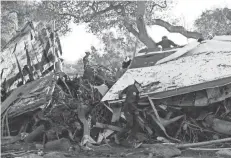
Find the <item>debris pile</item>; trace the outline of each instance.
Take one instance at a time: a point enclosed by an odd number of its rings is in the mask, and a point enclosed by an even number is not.
[[[147,67],[147,63],[142,64],[138,64],[140,68],[128,69],[122,77],[108,90],[111,86],[111,80],[107,81],[104,72],[101,67],[96,69],[87,66],[84,76],[72,79],[61,71],[57,71],[58,62],[53,62],[54,72],[49,71],[29,82],[18,87],[5,97],[1,107],[1,128],[2,156],[11,157],[20,156],[31,153],[39,157],[50,154],[56,157],[77,154],[91,150],[96,153],[105,145],[109,148],[115,148],[117,141],[116,134],[124,129],[129,120],[126,116],[124,109],[124,100],[127,96],[120,98],[119,95],[122,90],[133,83],[134,79],[142,85],[142,92],[138,101],[136,113],[135,117],[137,125],[136,131],[134,135],[132,129],[123,134],[119,142],[121,146],[134,148],[137,150],[129,151],[125,151],[119,156],[125,156],[143,154],[148,154],[150,158],[154,155],[158,156],[169,157],[176,156],[182,154],[181,149],[186,149],[196,150],[195,147],[205,146],[213,148],[218,147],[226,147],[230,146],[231,138],[227,138],[231,135],[231,98],[230,57],[231,48],[229,43],[219,41],[223,46],[227,46],[227,50],[210,52],[201,50],[199,52],[188,46],[186,54],[183,47],[171,55],[160,63]],[[214,75],[208,76],[205,71],[214,72]],[[200,50],[200,46],[210,48],[198,43],[195,45]],[[57,151],[62,151],[62,156],[56,154]],[[196,68],[198,68],[197,72],[190,71]],[[209,44],[217,41],[209,41]],[[206,148],[200,148],[200,150],[206,150]],[[53,153],[45,154],[52,151]]]
[[[27,84],[21,86],[12,92],[10,96],[3,102],[1,108],[2,112],[2,145],[16,142],[20,140],[29,143],[43,143],[43,147],[46,149],[47,143],[65,138],[72,142],[79,143],[83,146],[90,141],[97,142],[90,137],[90,130],[92,127],[91,122],[109,123],[110,118],[112,114],[108,110],[104,105],[100,103],[102,96],[99,91],[88,82],[82,81],[82,78],[75,78],[72,80],[66,80],[59,78],[53,73],[49,74],[49,75]],[[100,131],[95,131],[96,136]]]
[[[126,123],[126,119],[121,111],[122,103],[114,103],[100,102],[102,96],[97,89],[92,86],[89,82],[84,82],[83,78],[75,78],[72,80],[61,79],[53,73],[49,75],[19,87],[2,103],[2,148],[3,154],[14,156],[22,154],[22,151],[36,153],[41,152],[61,151],[69,154],[73,151],[77,152],[94,149],[95,150],[104,144],[111,148],[115,145],[114,135],[123,129]],[[140,109],[138,119],[139,129],[134,138],[129,137],[131,130],[123,136],[123,141],[121,141],[121,145],[126,147],[141,148],[135,152],[125,152],[123,156],[139,153],[153,155],[172,156],[181,155],[181,149],[203,146],[222,147],[229,147],[230,138],[225,138],[230,135],[230,117],[228,109],[231,101],[230,98],[216,104],[204,107],[185,107],[167,106],[153,101],[150,97],[140,99],[138,108]],[[8,152],[13,150],[15,152]],[[214,140],[214,142],[209,141]]]

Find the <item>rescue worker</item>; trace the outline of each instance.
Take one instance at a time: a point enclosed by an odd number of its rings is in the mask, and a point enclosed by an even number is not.
[[[141,85],[136,81],[131,85],[124,89],[119,95],[119,99],[122,99],[122,97],[125,93],[126,94],[126,98],[124,104],[123,102],[123,107],[122,111],[124,111],[124,113],[127,123],[125,128],[115,136],[115,141],[117,144],[121,144],[120,143],[119,139],[126,133],[131,129],[131,136],[135,137],[135,135],[137,131],[139,126],[138,125],[137,119],[140,110],[137,107],[139,100],[140,99],[139,94],[142,90]]]
[[[162,41],[161,41],[156,44],[157,46],[161,46],[162,48],[162,50],[171,49],[171,46],[176,47],[177,47],[179,46],[172,41],[167,38],[167,36],[163,36],[162,39]]]
[[[122,67],[123,69],[127,69],[131,63],[131,61],[132,61],[130,57],[127,56],[124,61],[123,60]]]
[[[90,55],[90,52],[85,52],[86,55],[84,56],[83,61],[84,66],[84,70],[86,70],[86,69],[89,65],[89,59],[88,59]]]

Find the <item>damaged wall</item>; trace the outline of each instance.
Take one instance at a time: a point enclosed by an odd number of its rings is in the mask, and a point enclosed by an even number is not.
[[[48,44],[49,39],[47,34],[46,29],[49,25],[41,22],[37,23],[28,22],[15,37],[12,38],[4,47],[0,55],[1,62],[0,63],[0,67],[5,70],[3,71],[2,72],[2,83],[6,78],[6,87],[11,89],[15,88],[20,81],[20,76],[17,64],[15,57],[17,58],[22,71],[27,81],[29,78],[28,73],[24,68],[25,65],[27,65],[27,58],[25,46],[26,45],[33,69],[36,69],[32,72],[36,73],[34,75],[38,74],[45,70],[53,64],[48,65],[49,61],[46,60],[46,56],[44,56],[44,53],[48,53],[49,48],[50,48]]]

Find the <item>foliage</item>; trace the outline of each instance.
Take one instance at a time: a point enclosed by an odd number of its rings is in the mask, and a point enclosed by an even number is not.
[[[1,1],[1,42],[1,46],[4,46],[16,33],[16,32],[20,30],[28,20],[35,20],[36,10],[37,7],[34,4],[34,2],[20,1]]]
[[[48,22],[54,20],[56,21],[56,27],[61,34],[65,34],[70,31],[69,23],[73,21],[74,23],[78,24],[83,23],[87,23],[89,30],[95,34],[100,35],[104,31],[109,29],[114,28],[118,29],[123,32],[127,32],[131,33],[143,43],[148,47],[156,48],[155,43],[148,34],[146,29],[146,25],[159,25],[165,27],[168,31],[173,32],[177,32],[181,33],[192,38],[196,38],[200,35],[198,33],[186,31],[183,27],[179,26],[173,26],[168,22],[164,21],[163,19],[170,21],[172,20],[177,21],[174,19],[170,19],[167,13],[171,8],[174,4],[172,0],[155,0],[153,1],[50,1],[30,2],[14,2],[26,8],[24,4],[25,3],[27,4],[27,8],[31,8],[25,13],[32,19],[36,21],[44,20]]]
[[[217,8],[213,10],[207,10],[201,14],[201,15],[195,22],[195,24],[194,24],[198,31],[202,33],[204,37],[207,37],[211,35],[213,36],[216,35],[224,35],[231,32],[231,10],[227,8]]]
[[[186,30],[181,26],[174,26],[168,22],[177,21],[168,14],[174,4],[172,0],[155,0],[153,1],[43,1],[40,7],[44,14],[48,15],[52,19],[56,20],[58,24],[57,28],[63,32],[61,33],[65,33],[71,29],[67,25],[72,21],[77,24],[84,23],[88,23],[88,31],[89,31],[99,36],[103,31],[108,30],[114,28],[118,29],[123,32],[127,32],[131,33],[137,38],[144,44],[148,47],[156,48],[155,42],[148,34],[146,29],[146,25],[159,25],[166,28],[168,31],[180,33],[190,38],[197,38],[202,35],[195,32],[191,32]],[[168,21],[164,21],[164,19]]]
[[[89,23],[89,30],[96,34],[97,34],[103,30],[108,30],[117,26],[123,29],[123,15],[119,14],[121,10],[124,6],[125,10],[125,16],[129,18],[131,22],[135,20],[136,16],[136,1],[43,1],[40,6],[43,10],[43,12],[51,16],[58,21],[62,23],[65,21],[68,22],[72,19],[76,24],[83,23]],[[159,11],[167,10],[167,8],[161,8],[156,6],[164,4],[164,0],[156,0],[151,2],[147,2],[147,13],[151,13],[151,11]],[[148,14],[147,18],[149,21],[154,18],[161,14]],[[168,5],[172,3],[171,1],[168,1]],[[66,26],[61,25],[65,28]]]
[[[141,48],[144,46],[141,42],[136,39],[133,35],[125,32],[118,31],[116,32],[122,34],[117,36],[111,31],[109,31],[101,34],[100,38],[104,45],[103,49],[101,49],[97,50],[93,45],[91,48],[91,54],[90,61],[91,65],[99,65],[104,67],[108,69],[115,75],[121,71],[122,62],[126,56],[128,56],[132,57],[134,52],[136,52]],[[75,65],[72,65],[81,76],[83,73],[83,63],[81,58],[80,61],[79,59]],[[135,49],[136,41],[137,42],[136,51]]]

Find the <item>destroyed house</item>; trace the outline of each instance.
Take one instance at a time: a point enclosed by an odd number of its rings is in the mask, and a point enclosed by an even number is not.
[[[12,119],[17,121],[24,113],[26,117],[31,116],[39,109],[42,109],[48,105],[51,100],[54,90],[57,88],[55,79],[54,74],[52,71],[54,67],[53,63],[52,49],[56,54],[58,58],[62,53],[61,45],[57,33],[55,33],[56,37],[54,42],[55,44],[53,48],[51,45],[51,35],[55,31],[48,32],[50,24],[40,22],[36,23],[28,22],[3,48],[0,56],[1,60],[0,65],[2,69],[1,78],[2,79],[1,90],[7,91],[7,95],[6,99],[1,101],[2,129],[2,134],[6,136],[6,125],[9,124],[10,128],[14,128],[18,130],[14,123],[12,126]],[[30,76],[29,72],[24,67],[30,65],[32,68],[33,80],[28,82],[30,80]],[[17,84],[22,81],[22,75],[25,83],[21,85]],[[16,124],[21,125],[22,122]],[[59,94],[61,99],[62,94]]]
[[[134,58],[130,67],[105,95],[101,101],[106,101],[112,104],[123,101],[118,99],[118,94],[129,85],[133,84],[135,80],[142,84],[143,91],[141,94],[141,100],[139,105],[147,105],[151,99],[157,105],[191,106],[206,106],[213,103],[222,101],[231,97],[231,36],[217,36],[210,40],[206,40],[201,42],[192,42],[182,48],[160,52],[141,53]]]
[[[51,56],[49,56],[52,48],[50,45],[51,36],[47,29],[50,24],[39,22],[35,23],[27,22],[23,28],[3,47],[0,56],[1,61],[0,66],[2,69],[1,75],[2,83],[5,79],[5,85],[7,89],[12,89],[16,88],[18,83],[22,81],[22,77],[21,72],[25,78],[25,82],[29,80],[31,74],[35,79],[42,74],[47,73],[47,70],[51,70],[53,65]],[[55,51],[59,57],[61,53],[62,55],[61,45],[57,34],[56,33]],[[32,74],[29,73],[28,69],[30,69]]]

